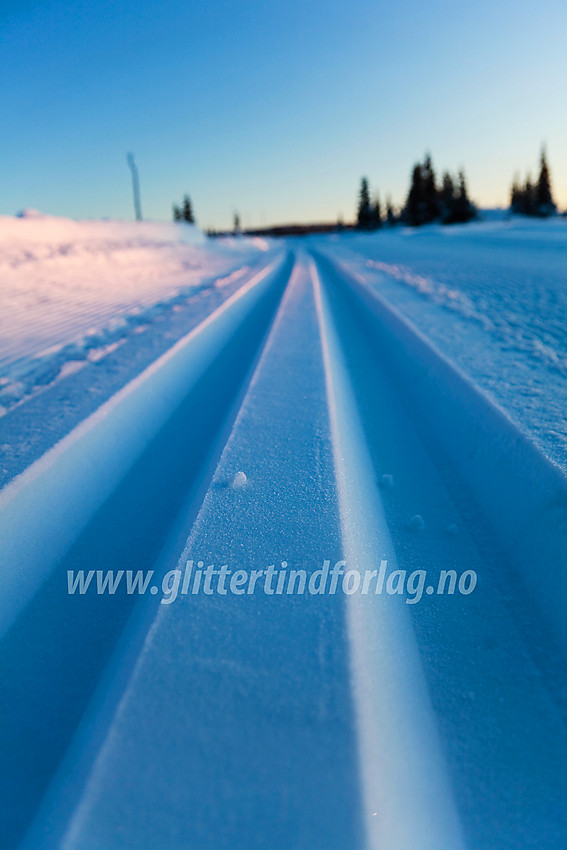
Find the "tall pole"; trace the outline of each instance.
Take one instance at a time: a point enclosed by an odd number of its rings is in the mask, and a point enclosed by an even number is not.
[[[137,167],[132,153],[127,153],[127,161],[132,174],[132,181],[134,201],[135,215],[137,221],[142,221],[142,214],[140,192],[138,168]]]

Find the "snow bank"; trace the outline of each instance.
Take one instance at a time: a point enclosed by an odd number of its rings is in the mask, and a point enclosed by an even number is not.
[[[247,270],[247,264],[267,251],[270,245],[245,238],[228,242],[208,240],[196,226],[179,223],[108,221],[77,221],[49,216],[30,210],[17,217],[0,216],[0,414],[33,392],[90,360],[98,359],[130,333],[173,306],[175,300],[189,297],[202,287],[222,284],[227,275]]]
[[[60,217],[45,215],[35,210],[25,210],[16,216],[0,216],[0,258],[17,254],[19,249],[27,252],[35,247],[38,254],[42,245],[48,250],[56,253],[58,249],[70,248],[75,243],[82,245],[88,243],[105,251],[114,244],[146,243],[182,242],[188,244],[204,244],[207,238],[197,226],[183,223],[170,223],[145,221],[139,222],[123,220],[76,220]]]

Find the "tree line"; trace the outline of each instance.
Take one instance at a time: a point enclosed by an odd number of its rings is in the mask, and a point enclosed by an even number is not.
[[[188,195],[184,195],[183,201],[181,205],[173,204],[173,220],[177,222],[183,221],[184,222],[194,224],[195,220],[191,201]]]
[[[547,217],[556,213],[557,208],[552,195],[550,174],[546,156],[545,149],[543,149],[540,158],[540,169],[537,181],[533,184],[529,173],[522,185],[517,177],[514,180],[511,191],[510,208],[512,213],[538,217]]]
[[[412,170],[410,186],[403,207],[398,211],[394,210],[391,199],[387,199],[384,212],[378,195],[371,196],[369,181],[365,176],[361,180],[357,205],[356,229],[374,231],[384,225],[404,224],[416,227],[433,222],[444,224],[465,223],[478,217],[478,209],[469,197],[465,174],[462,168],[456,176],[445,170],[439,182],[431,158],[428,153],[422,162],[416,163]],[[550,174],[545,151],[541,150],[540,171],[536,182],[532,183],[529,175],[523,185],[516,177],[511,191],[510,211],[515,214],[544,217],[554,214],[558,211],[552,195]]]
[[[384,209],[378,195],[371,196],[370,186],[367,176],[361,179],[357,205],[356,229],[372,231],[386,225],[392,226],[399,223],[416,227],[435,222],[446,225],[468,222],[478,217],[478,209],[469,197],[466,178],[463,168],[455,176],[446,170],[438,181],[431,157],[428,153],[422,162],[416,163],[412,169],[410,185],[403,208],[394,210],[391,199],[387,197]],[[529,216],[544,217],[556,214],[558,208],[553,198],[550,173],[545,150],[541,150],[538,179],[533,183],[529,174],[522,184],[517,176],[511,188],[510,203],[510,213]],[[181,204],[173,204],[173,220],[178,222],[196,223],[190,197],[186,193]],[[234,215],[233,233],[241,232],[240,218],[237,211]],[[342,230],[342,223],[337,227]]]
[[[393,225],[399,223],[415,226],[436,222],[444,224],[463,223],[477,217],[477,208],[469,198],[464,171],[460,170],[456,178],[446,170],[438,183],[430,154],[426,154],[423,163],[416,163],[412,170],[411,181],[404,206],[397,214],[394,210],[391,199],[387,199],[384,217],[378,195],[371,202],[368,178],[362,178],[359,193],[357,212],[357,228],[363,230],[374,230],[385,224]]]

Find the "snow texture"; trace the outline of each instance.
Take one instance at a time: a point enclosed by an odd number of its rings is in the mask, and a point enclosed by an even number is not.
[[[245,275],[248,265],[269,249],[268,243],[258,239],[234,239],[211,242],[193,225],[114,221],[76,221],[42,215],[34,211],[28,211],[20,217],[0,217],[0,415],[40,388],[100,359],[124,342],[129,335],[139,332],[166,311],[184,303],[200,289],[230,285],[233,275]]]
[[[565,222],[487,222],[462,228],[356,234],[267,244],[238,239],[209,246],[196,231],[179,226],[65,222],[30,213],[6,223],[1,260],[9,270],[3,298],[12,311],[3,352],[8,410],[0,421],[3,449],[18,444],[23,466],[33,458],[15,436],[26,410],[36,426],[78,382],[68,345],[85,349],[88,326],[99,334],[101,405],[78,423],[63,416],[59,442],[10,481],[0,493],[0,602],[3,723],[0,728],[0,819],[6,847],[39,850],[154,848],[345,850],[559,849],[567,845],[567,629],[566,624],[567,481],[562,436],[567,385]],[[67,570],[153,570],[156,582],[190,562],[258,571],[275,564],[313,574],[326,558],[344,570],[390,570],[385,593],[183,595],[163,606],[156,595],[67,595]],[[134,373],[112,370],[174,327],[175,301],[204,284],[187,333],[160,342],[159,355]],[[42,395],[29,375],[48,346],[64,353]],[[439,577],[468,571],[479,579],[473,593],[436,594]],[[149,331],[137,335],[126,317],[142,312]],[[204,297],[224,281],[230,294],[217,303]],[[84,367],[83,393],[95,374]]]

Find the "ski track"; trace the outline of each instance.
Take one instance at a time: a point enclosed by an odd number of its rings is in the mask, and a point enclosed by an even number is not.
[[[6,849],[112,850],[120,848],[278,848],[341,850],[559,850],[567,845],[567,711],[563,556],[567,549],[567,479],[514,420],[386,299],[348,254],[316,240],[311,251],[289,242],[290,254],[271,256],[211,315],[0,492],[2,699],[8,707],[0,741],[3,759],[1,816]],[[154,569],[159,576],[191,559],[249,569],[284,560],[293,568],[318,569],[326,558],[365,571],[387,559],[390,570],[476,571],[479,585],[470,596],[425,596],[415,605],[396,595],[248,596],[181,596],[171,606],[129,596],[66,596],[67,569]],[[376,267],[413,288],[421,286],[415,272]],[[471,302],[439,291],[466,312]]]
[[[519,220],[442,228],[424,228],[422,232],[397,228],[374,236],[352,235],[334,243],[315,240],[316,244],[343,263],[345,269],[362,275],[387,300],[409,319],[516,420],[519,426],[533,438],[550,458],[567,470],[567,438],[563,421],[567,402],[567,221],[561,218],[542,224]]]

